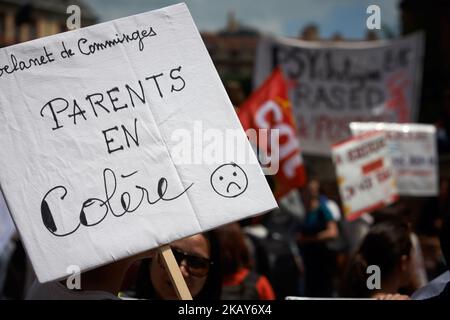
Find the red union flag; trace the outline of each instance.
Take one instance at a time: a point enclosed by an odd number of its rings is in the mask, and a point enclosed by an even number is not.
[[[257,140],[251,141],[258,146],[259,151],[264,150],[270,159],[271,167],[279,168],[274,177],[275,187],[274,192],[276,199],[285,195],[291,190],[303,186],[306,181],[306,176],[299,142],[296,133],[296,128],[288,95],[287,84],[280,69],[276,68],[267,80],[250,96],[248,100],[239,107],[238,114],[240,120],[245,130],[255,129]],[[261,129],[265,129],[271,132],[277,132],[279,137],[278,144],[273,143],[273,139],[261,136]]]

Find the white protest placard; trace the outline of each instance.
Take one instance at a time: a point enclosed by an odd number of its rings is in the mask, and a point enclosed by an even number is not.
[[[407,196],[436,196],[438,193],[438,163],[436,133],[436,129],[433,125],[417,124],[368,123],[356,122],[350,124],[350,129],[355,136],[365,132],[376,131],[384,132],[387,140],[387,143],[397,181],[398,191],[400,195]]]
[[[3,251],[5,247],[8,243],[15,232],[15,228],[4,199],[2,192],[0,190],[0,256]]]
[[[211,229],[223,224],[268,211],[277,206],[259,165],[189,12],[184,3],[158,10],[0,49],[0,143],[3,152],[0,158],[0,183],[10,210],[40,282],[64,278],[68,266],[77,265],[83,271],[169,243],[174,240]],[[216,139],[214,144],[201,140],[208,134]],[[199,126],[204,134],[197,136]]]
[[[355,137],[340,143],[336,144],[332,147],[332,157],[335,165],[340,194],[343,205],[344,212],[348,220],[353,220],[364,214],[383,207],[392,203],[398,199],[398,195],[396,183],[384,133],[374,132],[370,132]]]
[[[420,97],[424,38],[420,32],[400,39],[360,42],[333,42],[327,41],[315,42],[281,38],[264,38],[259,45],[254,72],[255,87],[261,84],[275,66],[280,65],[285,76],[291,84],[289,94],[296,120],[298,132],[304,153],[329,156],[330,152],[329,145],[345,139],[351,136],[348,124],[355,121],[362,122],[374,121],[381,122],[416,122]]]

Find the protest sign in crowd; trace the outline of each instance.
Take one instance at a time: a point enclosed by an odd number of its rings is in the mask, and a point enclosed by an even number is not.
[[[395,40],[375,42],[319,43],[273,37],[261,39],[254,69],[254,88],[242,104],[233,106],[185,3],[19,44],[0,49],[0,143],[3,151],[0,162],[0,299],[130,299],[261,300],[315,298],[393,299],[428,298],[431,291],[448,296],[448,270],[442,257],[448,258],[448,243],[439,254],[428,256],[423,244],[427,238],[448,242],[448,181],[440,178],[436,126],[417,123],[424,44],[423,35],[419,33]],[[308,162],[311,155],[329,159],[336,177],[323,178],[322,169]],[[428,284],[433,278],[441,275],[441,282]]]

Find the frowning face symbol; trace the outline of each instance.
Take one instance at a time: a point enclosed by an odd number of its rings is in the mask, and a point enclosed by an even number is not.
[[[248,179],[245,173],[241,167],[234,163],[230,163],[219,166],[212,174],[210,181],[213,188],[215,192],[224,197],[231,198],[236,197],[242,194],[246,189],[248,185]]]

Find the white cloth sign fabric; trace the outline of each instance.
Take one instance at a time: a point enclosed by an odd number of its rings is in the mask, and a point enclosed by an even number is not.
[[[336,167],[336,171],[340,194],[343,205],[344,212],[348,220],[353,220],[364,214],[385,206],[390,204],[398,199],[398,192],[391,162],[385,138],[383,133],[375,132],[371,132],[357,136],[333,146],[332,151],[333,161]]]
[[[350,124],[350,129],[355,136],[365,132],[376,131],[384,132],[387,140],[388,147],[397,181],[398,190],[400,195],[407,196],[434,196],[438,195],[438,163],[436,133],[436,129],[433,125],[417,124],[368,123],[355,122]]]
[[[315,42],[281,38],[264,38],[259,45],[254,72],[255,88],[271,73],[274,66],[279,65],[291,85],[289,93],[295,116],[302,149],[305,154],[330,155],[330,145],[351,136],[348,126],[349,122],[357,121],[398,122],[403,123],[415,121],[417,116],[422,73],[423,46],[424,40],[421,32],[396,40],[389,40],[362,42]]]
[[[40,283],[67,277],[67,267],[74,265],[86,270],[237,220],[271,210],[277,206],[254,153],[242,151],[251,148],[186,5],[181,4],[170,7],[0,49],[0,142],[3,152],[0,162],[0,184]],[[231,130],[235,135],[222,141],[226,148],[222,158],[204,159],[201,153],[213,149],[210,142],[199,148],[196,144],[208,130],[220,135]],[[194,157],[193,161],[182,161],[187,155]],[[197,134],[199,125],[203,131]]]

